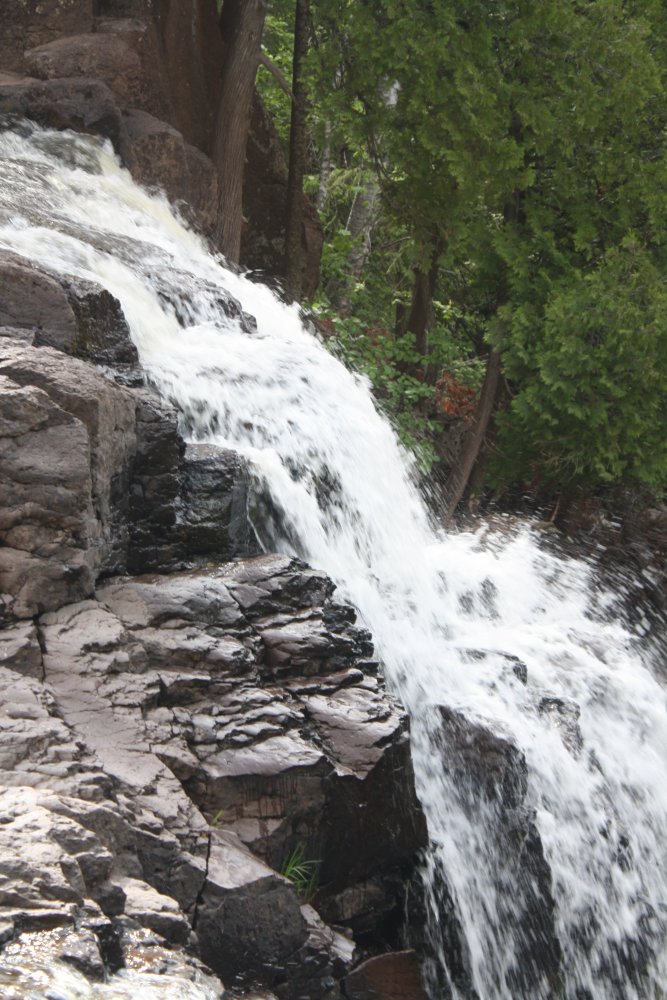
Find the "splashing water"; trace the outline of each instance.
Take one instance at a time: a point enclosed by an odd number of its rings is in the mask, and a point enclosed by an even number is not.
[[[433,962],[430,995],[487,1000],[660,1000],[667,982],[667,855],[667,696],[635,638],[609,611],[613,598],[598,589],[589,564],[545,551],[529,525],[446,535],[432,528],[413,480],[411,468],[388,423],[377,414],[365,382],[350,373],[303,328],[296,309],[281,305],[269,290],[229,271],[178,221],[164,198],[145,194],[119,166],[107,145],[85,137],[37,131],[1,135],[0,244],[44,266],[101,283],[120,300],[146,372],[159,389],[179,406],[188,436],[234,449],[246,456],[280,512],[280,527],[258,526],[273,545],[298,554],[330,575],[373,632],[386,677],[410,713],[416,778],[432,841],[425,872]],[[234,296],[257,321],[257,333],[249,335],[221,309],[220,294]],[[500,798],[488,776],[496,774],[505,793]]]

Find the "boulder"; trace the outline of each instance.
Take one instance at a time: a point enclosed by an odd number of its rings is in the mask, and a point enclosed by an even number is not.
[[[77,332],[76,318],[66,294],[59,282],[17,255],[3,250],[0,254],[0,325],[28,331],[43,344],[63,350],[71,350],[76,340]]]
[[[427,1000],[427,995],[422,984],[418,959],[414,951],[400,951],[373,957],[364,962],[350,973],[344,981],[345,996],[350,1000]]]
[[[120,106],[142,107],[145,103],[142,87],[142,67],[138,55],[122,38],[114,34],[90,33],[69,35],[28,50],[24,53],[24,65],[31,76],[45,80],[80,77],[98,80],[106,84]]]
[[[23,72],[25,68],[23,58],[24,51],[52,40],[78,32],[92,30],[94,0],[21,0],[21,2],[11,2],[3,4],[3,29],[0,35],[0,65],[3,69]]]
[[[211,160],[198,149],[185,141],[181,133],[170,125],[142,111],[130,110],[123,116],[134,154],[133,176],[144,186],[162,188],[169,199],[195,228],[209,236],[213,234],[217,218],[218,190],[217,172]]]
[[[139,361],[137,351],[131,340],[129,329],[118,300],[102,287],[84,279],[48,273],[19,255],[0,250],[0,326],[7,337],[24,339],[26,343],[36,346],[49,346],[69,354],[101,364],[135,364]]]
[[[482,822],[490,856],[498,860],[488,876],[495,881],[497,908],[496,919],[513,926],[514,960],[507,970],[507,984],[516,996],[530,996],[543,989],[546,982],[555,993],[560,987],[561,950],[556,931],[554,902],[551,889],[551,876],[535,821],[534,812],[527,804],[527,766],[524,756],[508,735],[491,728],[482,721],[468,718],[462,711],[439,707],[445,773],[462,809],[474,824]],[[470,982],[468,946],[462,936],[455,905],[448,888],[446,873],[437,866],[433,881],[433,898],[438,900],[443,938],[452,964],[450,973],[455,984],[464,991]]]
[[[0,83],[0,115],[14,118],[31,120],[44,127],[59,129],[71,129],[76,132],[98,135],[111,141],[115,150],[125,165],[131,168],[133,164],[132,150],[121,114],[113,94],[105,84],[94,78],[75,77],[22,82]]]
[[[232,833],[214,830],[212,834],[206,882],[197,907],[197,931],[202,957],[216,971],[229,978],[258,976],[266,983],[273,985],[285,978],[287,962],[307,939],[307,928],[294,891],[290,883],[252,855]]]
[[[140,91],[139,98],[133,106],[143,109],[152,115],[169,122],[173,121],[173,111],[170,94],[170,86],[158,29],[158,21],[153,10],[142,10],[142,17],[97,17],[95,21],[95,30],[97,34],[113,35],[119,39],[136,54],[140,64]]]

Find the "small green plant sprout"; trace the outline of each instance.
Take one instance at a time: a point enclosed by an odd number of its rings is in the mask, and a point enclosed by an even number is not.
[[[283,863],[281,870],[281,874],[293,883],[298,897],[305,903],[309,903],[313,900],[317,887],[317,870],[320,860],[306,860],[304,845],[298,844]]]

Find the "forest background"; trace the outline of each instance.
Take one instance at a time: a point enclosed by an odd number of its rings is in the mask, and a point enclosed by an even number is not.
[[[665,276],[667,193],[666,16],[660,0],[431,0],[226,0],[219,4],[226,51],[220,114],[228,123],[221,198],[237,202],[249,112],[238,94],[256,84],[289,160],[283,288],[287,298],[300,300],[333,350],[367,377],[402,438],[437,484],[442,512],[449,515],[467,493],[528,495],[550,505],[579,492],[630,488],[660,501],[667,487],[667,290]],[[320,286],[306,301],[299,285],[299,229],[303,190],[316,203],[325,231]],[[229,233],[219,233],[222,250],[238,260],[240,208]],[[236,140],[229,137],[232,111],[236,118]]]

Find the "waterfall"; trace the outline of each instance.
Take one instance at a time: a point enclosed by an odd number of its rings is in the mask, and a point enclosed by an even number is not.
[[[372,631],[388,684],[409,711],[418,792],[428,819],[431,847],[424,868],[433,955],[429,976],[431,996],[465,1000],[656,1000],[665,996],[667,896],[667,696],[641,640],[614,612],[614,595],[599,587],[592,565],[542,546],[537,529],[499,518],[497,527],[447,534],[431,524],[415,484],[411,463],[374,404],[365,380],[347,370],[302,326],[297,309],[281,304],[270,290],[228,270],[175,215],[164,198],[137,188],[104,142],[70,134],[26,130],[1,134],[0,245],[52,269],[96,281],[119,298],[149,379],[180,408],[185,436],[234,449],[246,457],[277,513],[276,524],[257,526],[267,543],[325,570]],[[234,296],[257,321],[257,333],[248,334],[220,308],[220,292]],[[497,773],[507,796],[501,801],[487,778]]]

